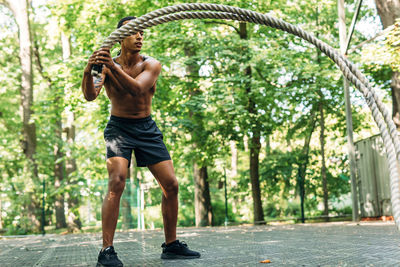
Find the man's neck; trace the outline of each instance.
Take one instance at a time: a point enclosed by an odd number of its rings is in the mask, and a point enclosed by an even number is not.
[[[123,50],[120,55],[118,59],[119,63],[122,65],[127,66],[127,67],[136,65],[138,62],[142,61],[142,58],[138,51],[131,51]]]

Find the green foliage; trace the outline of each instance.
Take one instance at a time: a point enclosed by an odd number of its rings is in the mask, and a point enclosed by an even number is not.
[[[394,71],[400,71],[400,51],[399,46],[400,22],[399,18],[391,30],[387,31],[378,41],[370,44],[363,47],[362,56],[361,58],[363,63],[365,63],[367,68],[377,75],[379,75],[378,70],[382,72],[387,75],[389,68]],[[387,79],[383,79],[379,76],[378,81],[387,81]]]
[[[345,145],[345,117],[341,75],[332,62],[321,54],[319,58],[315,47],[294,36],[263,26],[247,24],[248,40],[241,39],[237,32],[240,23],[230,21],[224,24],[216,20],[193,20],[172,22],[146,30],[143,53],[159,60],[163,67],[153,102],[153,117],[164,134],[164,140],[171,153],[180,186],[178,226],[195,226],[194,187],[192,165],[194,161],[208,167],[214,225],[222,225],[225,220],[224,190],[219,187],[225,169],[227,173],[229,222],[252,222],[251,186],[249,180],[248,140],[258,132],[261,138],[260,165],[260,185],[265,214],[269,218],[299,216],[298,168],[303,158],[303,143],[310,129],[310,119],[313,112],[318,115],[318,104],[323,103],[326,122],[326,150],[329,196],[331,201],[349,192],[348,167]],[[139,16],[163,6],[192,1],[99,1],[67,0],[34,4],[31,16],[34,38],[41,61],[42,71],[35,60],[33,119],[36,123],[37,143],[36,157],[40,181],[33,181],[24,170],[26,162],[21,149],[22,127],[19,90],[21,74],[18,58],[17,28],[14,23],[7,21],[3,25],[7,30],[0,35],[0,78],[0,126],[5,130],[0,132],[0,167],[2,171],[0,182],[2,207],[1,220],[10,235],[30,233],[26,212],[21,208],[29,199],[29,193],[40,204],[43,179],[46,186],[46,225],[51,228],[55,222],[54,201],[61,194],[81,201],[74,211],[82,211],[81,218],[85,225],[95,227],[100,219],[101,198],[106,190],[107,171],[105,165],[103,131],[108,120],[110,104],[104,90],[94,102],[84,102],[80,87],[83,70],[90,55],[115,28],[120,18],[129,15]],[[338,43],[336,1],[219,1],[214,2],[242,7],[284,19],[318,35],[324,41],[336,47]],[[323,198],[319,136],[320,126],[318,122],[312,138],[305,182],[307,215],[320,215],[319,206]],[[161,227],[161,190],[153,188],[146,192],[146,228],[154,221],[154,227]],[[356,95],[353,119],[355,133],[363,136],[375,130],[370,124],[371,119]],[[395,63],[379,64],[371,53],[372,63],[363,65],[364,70],[372,76],[375,82],[387,87],[391,71],[387,66]],[[76,159],[77,169],[55,188],[54,164],[61,162],[65,165],[70,158]],[[66,134],[57,133],[59,126],[67,127],[70,114],[74,115],[75,141],[67,140]],[[60,36],[62,32],[71,38],[71,56],[63,60]],[[230,145],[233,141],[238,151],[237,175],[233,175]],[[389,34],[387,43],[397,49],[395,36],[397,31]],[[60,147],[64,156],[59,158],[54,152],[55,147]],[[134,206],[136,200],[131,203],[135,227],[137,216]],[[11,14],[2,6],[0,13],[11,19]],[[397,61],[397,50],[389,50],[391,56]],[[118,49],[117,44],[111,51],[115,57]],[[253,113],[249,108],[249,102],[255,103]],[[244,72],[250,65],[251,77]],[[357,32],[356,38],[363,39]]]

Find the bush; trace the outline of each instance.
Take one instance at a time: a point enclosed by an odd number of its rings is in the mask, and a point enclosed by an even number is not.
[[[225,202],[221,201],[216,201],[212,203],[213,219],[213,226],[220,226],[225,224]],[[232,207],[228,202],[228,221],[230,222],[234,222],[236,221],[236,217],[234,213],[232,211]]]

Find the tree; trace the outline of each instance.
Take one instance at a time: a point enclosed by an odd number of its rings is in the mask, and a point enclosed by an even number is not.
[[[320,143],[321,151],[320,149],[321,155],[321,175],[323,195],[324,210],[323,215],[327,216],[326,221],[330,220],[328,216],[329,214],[329,207],[328,203],[329,199],[328,193],[327,174],[326,166],[325,149],[325,126],[324,105],[328,105],[325,100],[323,93],[320,87],[319,79],[317,76],[317,93],[321,101],[318,103],[318,107],[320,118]],[[321,63],[321,52],[317,48],[317,58],[316,62],[319,66]],[[317,3],[316,14],[316,27],[319,28],[319,14],[318,5]],[[316,34],[317,38],[319,37],[319,33]]]
[[[212,216],[213,218],[210,193],[209,188],[209,180],[207,166],[207,162],[198,157],[193,157],[193,173],[195,193],[194,195],[195,205],[195,222],[196,226],[208,226],[212,225]],[[187,75],[194,78],[189,79],[184,90],[188,93],[190,101],[195,105],[196,101],[200,98],[202,93],[197,82],[200,68],[201,66],[196,60],[197,56],[196,51],[199,45],[184,41],[184,48],[183,49],[186,57],[188,58],[186,68]],[[206,117],[200,106],[198,108],[189,110],[188,115],[191,122],[191,134],[193,142],[193,150],[201,154],[201,150],[206,149],[206,144],[207,136],[204,126]]]
[[[229,222],[249,222],[278,217],[297,217],[300,213],[300,198],[306,217],[324,214],[319,208],[323,202],[332,214],[337,212],[331,202],[349,191],[346,155],[340,149],[344,144],[344,112],[339,71],[327,57],[316,57],[315,47],[289,34],[259,24],[212,20],[186,20],[168,23],[146,30],[143,53],[159,60],[163,66],[152,105],[152,115],[163,132],[165,142],[171,154],[180,186],[178,226],[209,225],[211,211],[214,225],[224,224],[224,192],[221,187],[225,168],[237,173],[227,178]],[[80,86],[82,71],[89,56],[114,29],[119,19],[133,13],[137,16],[173,3],[165,0],[157,1],[109,1],[80,0],[68,1],[32,1],[31,30],[35,34],[34,65],[36,73],[33,83],[34,99],[31,119],[36,125],[36,143],[35,158],[40,176],[46,183],[46,218],[49,225],[57,225],[56,214],[66,214],[69,231],[79,230],[79,210],[90,210],[89,221],[99,214],[101,197],[104,192],[107,176],[104,160],[103,130],[108,119],[110,104],[103,90],[95,102],[83,101]],[[11,233],[22,233],[21,228],[31,225],[26,215],[27,191],[36,191],[34,199],[39,202],[41,191],[24,169],[28,160],[17,141],[22,139],[23,119],[20,115],[19,96],[15,89],[20,83],[20,63],[15,55],[18,50],[16,28],[12,22],[3,20],[6,30],[0,37],[1,50],[0,75],[0,126],[8,131],[0,131],[0,167],[3,171],[0,181],[3,225],[9,228]],[[217,0],[216,2],[267,13],[295,24],[310,32],[319,33],[320,38],[331,44],[337,44],[336,21],[336,5],[334,0],[325,1],[320,9],[319,25],[315,25],[315,1]],[[354,130],[359,136],[371,133],[365,126],[369,124],[369,115],[355,101]],[[127,198],[120,203],[125,208],[121,214],[122,228],[129,228],[132,224],[131,207]],[[161,190],[149,190],[146,194],[154,205],[160,205]],[[55,209],[55,202],[67,204],[64,211]],[[260,198],[258,208],[253,205],[253,194]],[[6,8],[0,7],[0,12],[11,17]],[[111,52],[114,57],[118,49],[117,43]],[[161,217],[155,223],[156,228],[162,225]],[[364,38],[356,31],[355,38]],[[131,193],[126,187],[125,197]],[[236,147],[230,150],[230,144]]]
[[[250,116],[251,131],[250,154],[250,179],[252,187],[254,222],[256,224],[260,224],[264,223],[264,214],[262,206],[261,197],[259,175],[259,156],[261,145],[260,141],[261,135],[260,126],[256,116],[257,112],[256,107],[256,102],[252,94],[252,87],[251,83],[252,75],[252,69],[250,65],[245,68],[245,74],[247,77],[248,81],[245,85],[245,89],[248,96],[248,101],[247,110]],[[240,39],[244,40],[248,40],[247,23],[241,22],[239,29],[239,33]],[[244,48],[243,51],[249,51]]]
[[[18,25],[19,33],[19,54],[20,64],[22,72],[20,89],[23,124],[23,139],[21,143],[23,151],[27,159],[27,165],[25,166],[25,170],[29,175],[35,184],[40,184],[38,176],[38,166],[35,158],[36,148],[36,127],[35,123],[32,119],[33,112],[32,108],[33,102],[33,83],[32,60],[32,39],[31,32],[28,9],[28,0],[19,0],[15,1],[9,0],[2,0],[0,4],[6,5],[12,12]],[[38,218],[38,213],[40,209],[40,203],[35,196],[33,192],[29,192],[27,202],[23,204],[26,208],[32,224],[33,229],[38,230],[40,226],[40,221]]]
[[[400,0],[375,0],[376,5],[377,9],[379,15],[384,29],[394,24],[397,18],[400,18]],[[392,95],[392,116],[395,123],[398,129],[400,128],[400,70],[393,70],[391,82],[390,86]]]
[[[66,125],[62,129],[66,134],[66,145],[67,149],[65,155],[65,175],[69,184],[77,185],[77,179],[72,179],[73,176],[76,175],[77,169],[77,165],[76,160],[72,152],[75,144],[75,116],[74,112],[67,108],[63,109],[66,114]],[[80,194],[74,190],[70,190],[73,192],[68,192],[67,200],[68,206],[68,211],[67,226],[69,232],[75,232],[81,229],[82,225],[79,214]],[[61,30],[61,39],[62,47],[63,61],[69,61],[71,53],[71,48],[70,35],[63,30]],[[63,141],[62,136],[60,141]]]

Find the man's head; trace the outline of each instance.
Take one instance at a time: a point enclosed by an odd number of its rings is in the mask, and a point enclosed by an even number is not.
[[[138,52],[141,50],[143,38],[143,32],[139,32],[135,34],[127,37],[121,41],[121,50],[125,49],[129,50],[133,52]],[[119,28],[126,24],[130,21],[136,19],[136,17],[132,16],[128,16],[123,18],[118,22],[117,27],[118,28]]]
[[[136,19],[136,17],[132,16],[128,16],[123,18],[118,22],[117,27],[118,28],[119,28],[128,22],[125,22],[128,21]]]

